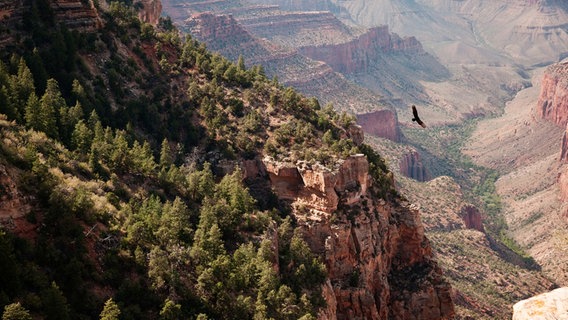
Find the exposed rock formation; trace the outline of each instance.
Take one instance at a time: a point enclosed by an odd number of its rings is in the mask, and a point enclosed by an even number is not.
[[[69,29],[87,32],[93,31],[103,25],[91,0],[87,4],[78,0],[51,0],[51,7],[54,11],[57,20],[66,25]]]
[[[404,175],[411,178],[421,182],[426,181],[430,179],[429,175],[421,160],[419,153],[415,151],[404,154],[402,158],[400,159],[399,164],[400,172]]]
[[[563,287],[519,302],[514,305],[513,310],[513,320],[535,320],[558,319],[568,319],[568,287]]]
[[[481,232],[484,232],[484,228],[482,220],[482,215],[480,211],[476,207],[472,205],[465,205],[461,210],[460,214],[463,219],[465,226],[469,229],[474,229]]]
[[[267,158],[263,160],[272,185],[279,198],[292,202],[293,213],[302,228],[306,240],[312,249],[324,259],[328,272],[328,279],[323,288],[323,294],[328,306],[319,315],[319,319],[450,319],[454,313],[449,284],[445,282],[437,265],[432,259],[432,250],[424,232],[418,211],[396,202],[388,202],[378,198],[369,177],[367,158],[363,155],[356,155],[344,160],[334,171],[318,165],[311,165],[301,162],[296,165],[275,162]]]
[[[563,135],[561,146],[561,151],[560,162],[565,163],[567,163],[568,161],[568,125],[567,125]]]
[[[423,52],[422,45],[413,37],[408,37],[401,39],[398,35],[389,33],[388,26],[370,28],[366,33],[351,41],[339,44],[332,44],[313,46],[306,46],[299,49],[300,53],[315,60],[324,61],[336,71],[342,73],[348,73],[367,72],[368,68],[372,61],[376,60],[379,55],[393,52],[418,53]]]
[[[562,127],[565,127],[568,123],[568,62],[555,64],[547,68],[543,76],[540,95],[537,104],[537,115]]]
[[[557,182],[559,186],[560,192],[559,198],[563,201],[567,201],[568,199],[568,168],[566,168],[558,174],[558,177]]]
[[[391,140],[396,142],[400,142],[400,130],[396,113],[388,109],[384,109],[364,114],[357,114],[357,121],[366,133]]]
[[[330,170],[319,164],[311,165],[305,162],[296,164],[276,162],[268,158],[262,159],[277,195],[282,199],[293,201],[295,205],[301,206],[319,214],[329,215],[337,209],[340,198],[347,203],[353,203],[358,201],[362,195],[366,193],[369,186],[368,170],[369,166],[365,156],[361,154],[350,157],[342,162],[337,170]]]
[[[378,96],[370,91],[356,86],[335,72],[325,63],[311,60],[292,49],[280,47],[269,42],[264,39],[258,39],[242,26],[236,17],[202,12],[194,14],[181,24],[181,29],[206,44],[209,49],[220,53],[231,60],[236,61],[241,56],[245,57],[246,66],[257,65],[262,65],[268,77],[277,76],[280,83],[293,87],[305,94],[317,97],[322,105],[332,103],[336,109],[353,113],[358,113],[376,109],[380,102]],[[201,9],[209,8],[208,6]]]
[[[279,44],[294,47],[300,47],[304,45],[333,43],[350,41],[353,37],[353,32],[331,13],[326,11],[320,11],[286,12],[277,11],[269,14],[259,14],[251,15],[238,19],[239,23],[256,36],[274,41]]]
[[[142,8],[138,11],[138,15],[141,21],[146,22],[155,26],[158,22],[162,11],[162,4],[160,0],[141,0],[137,3],[141,4]]]

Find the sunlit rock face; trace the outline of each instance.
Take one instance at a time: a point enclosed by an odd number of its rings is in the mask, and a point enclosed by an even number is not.
[[[450,319],[454,314],[454,308],[450,293],[452,288],[443,278],[441,270],[433,259],[431,246],[425,235],[419,212],[398,200],[384,200],[378,193],[378,187],[369,176],[369,163],[364,155],[353,155],[341,161],[332,169],[316,164],[310,164],[300,161],[296,164],[279,162],[266,157],[262,162],[274,191],[279,198],[290,202],[293,215],[303,233],[304,238],[309,245],[325,262],[329,276],[322,289],[327,305],[319,314],[319,319]]]
[[[568,62],[555,64],[547,68],[543,76],[541,84],[541,90],[537,104],[537,113],[540,117],[563,127],[568,124]]]
[[[568,287],[564,287],[518,302],[513,307],[513,320],[525,320],[568,319]]]

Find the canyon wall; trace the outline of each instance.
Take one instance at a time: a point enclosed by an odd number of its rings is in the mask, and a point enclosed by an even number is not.
[[[138,3],[141,7],[138,12],[139,19],[144,22],[148,23],[155,26],[157,25],[162,11],[162,4],[160,0],[140,0]]]
[[[475,206],[471,205],[465,205],[460,209],[460,214],[464,222],[466,228],[475,230],[485,233],[484,228],[482,220],[482,213]]]
[[[450,319],[454,314],[454,308],[450,293],[452,288],[443,278],[441,270],[433,259],[431,246],[425,235],[418,211],[395,200],[386,201],[377,195],[377,187],[369,175],[369,165],[364,155],[354,155],[341,162],[335,169],[299,162],[295,164],[277,162],[269,158],[262,160],[273,188],[279,198],[290,202],[294,215],[309,245],[325,262],[329,276],[323,288],[323,294],[328,306],[318,314],[320,319]],[[248,172],[263,172],[258,170],[248,169]]]
[[[328,64],[310,59],[298,53],[296,49],[279,46],[264,39],[257,38],[241,25],[235,16],[202,12],[193,14],[190,18],[180,23],[180,28],[202,42],[207,44],[208,49],[219,53],[231,60],[236,62],[240,55],[245,59],[245,64],[249,67],[253,65],[262,65],[268,77],[277,77],[279,82],[285,85],[294,87],[300,92],[307,95],[317,97],[321,105],[331,103],[337,110],[344,111],[354,114],[376,110],[380,103],[380,97],[370,91],[355,85],[337,73]]]
[[[423,182],[430,179],[429,175],[421,160],[419,153],[415,151],[404,154],[399,161],[399,167],[401,174],[402,174],[415,180]]]
[[[404,52],[413,54],[423,52],[422,46],[415,37],[410,37],[400,38],[398,35],[390,33],[387,26],[380,26],[378,27],[370,28],[367,32],[348,42],[336,44],[329,44],[313,46],[305,46],[298,49],[300,53],[315,60],[324,61],[336,71],[342,73],[355,73],[368,72],[369,65],[381,55],[388,53]]]
[[[564,127],[568,124],[568,62],[565,62],[552,65],[546,69],[541,82],[541,89],[536,108],[537,115],[544,119],[552,122],[559,126]]]
[[[357,115],[357,122],[363,129],[367,133],[376,136],[388,139],[395,142],[400,142],[401,136],[400,130],[396,113],[391,110],[385,109]]]
[[[568,163],[568,62],[564,62],[551,65],[544,72],[541,83],[541,89],[536,108],[537,117],[538,116],[553,123],[558,126],[567,128],[564,132],[562,140],[560,144],[560,161],[562,165]],[[560,191],[560,198],[563,202],[568,200],[568,172],[564,170],[559,173],[557,180]]]

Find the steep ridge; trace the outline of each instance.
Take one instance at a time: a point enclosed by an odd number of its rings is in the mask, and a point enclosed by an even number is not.
[[[406,204],[390,204],[373,196],[376,191],[368,175],[368,162],[364,156],[356,155],[345,160],[336,171],[330,172],[324,168],[303,163],[296,165],[275,162],[270,159],[265,159],[266,170],[278,196],[291,202],[306,239],[314,251],[324,257],[328,270],[329,281],[324,288],[324,295],[328,306],[320,315],[320,319],[351,319],[355,318],[376,319],[394,318],[409,319],[415,317],[422,319],[449,319],[454,315],[449,286],[441,279],[441,270],[432,262],[433,255],[422,230],[418,211]],[[418,284],[414,279],[424,279]]]

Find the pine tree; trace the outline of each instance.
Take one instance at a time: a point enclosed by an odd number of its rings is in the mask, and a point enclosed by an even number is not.
[[[160,154],[160,167],[165,168],[166,168],[172,165],[174,161],[173,156],[168,140],[165,137],[162,142]]]
[[[173,301],[167,298],[164,304],[164,305],[159,314],[160,314],[160,319],[163,320],[175,320],[180,319],[182,318],[181,305],[177,304]]]
[[[104,307],[100,315],[100,320],[118,320],[121,313],[121,312],[117,304],[113,300],[112,298],[109,298],[105,303]]]
[[[61,95],[57,81],[54,79],[48,79],[46,90],[40,101],[40,116],[42,123],[42,129],[49,137],[57,139],[59,135],[57,121],[58,123],[58,111],[62,108],[66,107],[65,101]]]
[[[74,149],[77,150],[83,154],[87,154],[91,147],[91,143],[93,139],[93,133],[86,124],[84,120],[80,120],[75,126],[73,133],[72,132],[71,142]]]
[[[39,99],[36,94],[32,92],[29,97],[25,109],[25,122],[27,127],[33,129],[37,131],[41,131],[43,129],[43,125],[41,121],[41,117],[40,112],[41,107]]]
[[[41,295],[45,318],[47,320],[65,320],[70,319],[70,309],[67,300],[55,282],[52,282],[51,286],[43,291],[42,291]]]
[[[2,320],[32,320],[32,318],[28,311],[23,307],[21,305],[18,301],[17,303],[13,303],[5,306],[4,311],[2,316]]]
[[[245,71],[246,69],[244,59],[242,55],[239,55],[237,63],[237,67],[239,71]]]
[[[33,76],[30,70],[27,66],[24,59],[20,58],[18,65],[18,70],[17,75],[13,77],[11,89],[12,93],[12,103],[15,110],[17,114],[17,120],[20,121],[20,116],[23,112],[27,101],[30,95],[35,92],[35,89]]]

